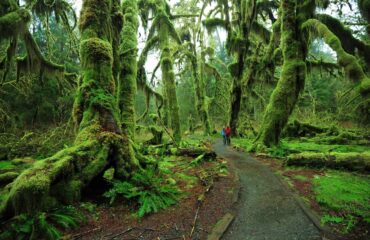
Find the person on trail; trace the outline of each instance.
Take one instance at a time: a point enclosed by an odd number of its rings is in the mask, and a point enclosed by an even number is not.
[[[223,140],[223,144],[226,145],[227,141],[226,137],[225,128],[223,128],[221,132],[221,133]]]
[[[231,143],[231,128],[228,126],[225,128],[226,140],[227,145],[230,145]]]

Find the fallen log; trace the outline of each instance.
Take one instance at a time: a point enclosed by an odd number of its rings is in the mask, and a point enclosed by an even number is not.
[[[351,152],[349,153],[342,153],[332,152],[327,154],[323,153],[301,152],[303,153],[289,155],[285,161],[286,166],[304,166],[316,168],[344,169],[346,170],[353,171],[370,172],[370,152],[360,153]]]
[[[289,123],[285,128],[282,135],[285,137],[312,137],[318,134],[326,132],[330,129],[328,128],[323,128],[306,123],[303,123],[296,120],[293,120],[295,121]]]
[[[197,148],[177,148],[176,155],[183,156],[193,157],[195,158],[199,156],[204,154],[204,159],[209,159],[216,158],[217,156],[215,152],[207,148],[203,147],[199,147]]]

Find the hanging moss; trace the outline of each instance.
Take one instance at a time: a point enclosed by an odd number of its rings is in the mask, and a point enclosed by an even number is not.
[[[271,32],[268,30],[262,25],[256,22],[253,22],[251,30],[253,34],[254,34],[260,38],[266,44],[268,44],[271,37]]]
[[[31,15],[30,14],[27,10],[23,9],[18,9],[18,10],[8,13],[2,16],[0,16],[0,33],[1,31],[0,40],[1,40],[12,37],[24,32],[26,30],[31,19]]]
[[[297,8],[297,3],[293,0],[281,0],[282,14],[282,21],[281,28],[282,40],[281,44],[284,62],[281,75],[277,85],[272,94],[268,105],[265,112],[260,132],[251,150],[260,150],[267,146],[275,145],[279,143],[281,132],[287,123],[289,117],[293,110],[298,98],[300,91],[303,89],[306,71],[306,65],[305,63],[306,53],[302,51],[302,42],[299,37],[300,35],[296,26],[297,22],[295,13]]]
[[[203,24],[207,29],[210,32],[212,32],[218,28],[216,27],[226,28],[226,24],[225,20],[217,18],[208,18],[202,21]]]
[[[330,31],[326,25],[315,19],[308,19],[302,26],[302,28],[308,30],[316,36],[322,37],[327,44],[337,53],[338,64],[343,67],[347,77],[351,80],[355,82],[361,82],[361,85],[359,89],[360,93],[364,95],[364,96],[368,93],[370,89],[369,84],[370,79],[366,75],[360,65],[357,59],[353,55],[349,54],[344,50],[338,37],[334,33]]]
[[[275,54],[278,48],[280,54],[278,55],[281,55],[281,49],[279,48],[281,31],[281,8],[279,8],[278,15],[279,16],[272,26],[272,32],[266,52],[260,64],[259,63],[260,66],[256,73],[256,78],[260,80],[262,82],[272,82],[272,79],[274,79],[275,67],[278,64],[273,60],[275,60],[277,55]]]
[[[323,14],[318,14],[314,17],[321,22],[326,25],[326,26],[333,34],[337,36],[340,41],[343,48],[346,52],[353,55],[357,54],[364,59],[367,65],[370,65],[370,45],[363,42],[354,37],[352,33],[351,29],[347,28],[343,25],[341,21],[329,15]],[[368,66],[364,67],[369,68]]]
[[[162,76],[164,88],[163,96],[164,96],[164,119],[165,125],[168,121],[169,117],[174,134],[174,139],[177,141],[181,140],[181,134],[179,114],[179,108],[177,100],[176,92],[176,88],[175,77],[173,70],[173,61],[171,52],[170,48],[169,37],[173,38],[179,43],[181,43],[181,40],[176,31],[166,11],[166,2],[162,0],[156,0],[154,5],[150,5],[155,9],[155,18],[153,21],[152,27],[147,38],[152,39],[154,36],[154,30],[157,29],[158,31],[158,39],[159,47],[161,51],[160,64],[162,72]]]

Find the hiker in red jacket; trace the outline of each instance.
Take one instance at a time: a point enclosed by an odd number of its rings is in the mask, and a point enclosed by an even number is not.
[[[231,143],[231,129],[228,125],[225,129],[225,133],[227,142],[227,145],[230,145]]]

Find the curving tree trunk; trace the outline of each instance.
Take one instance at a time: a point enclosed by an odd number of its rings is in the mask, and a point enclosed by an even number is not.
[[[282,0],[281,3],[282,14],[281,35],[281,46],[283,54],[283,64],[281,76],[279,81],[271,96],[270,100],[265,112],[262,124],[261,129],[253,147],[258,150],[260,147],[276,145],[279,143],[281,131],[285,126],[291,114],[298,99],[299,93],[303,89],[304,85],[306,69],[305,59],[306,59],[305,43],[301,37],[302,36],[299,29],[299,24],[296,13],[297,11],[297,0]]]
[[[113,66],[112,29],[113,19],[120,18],[121,13],[116,11],[118,1],[112,0],[84,0],[80,20],[81,41],[80,49],[82,72],[74,107],[74,116],[79,128],[74,146],[63,150],[48,158],[39,161],[31,168],[23,172],[13,183],[1,206],[1,215],[6,218],[23,213],[33,214],[37,211],[49,209],[60,204],[69,204],[80,199],[82,190],[87,187],[92,180],[103,175],[105,170],[111,167],[115,168],[115,178],[127,178],[139,165],[135,160],[127,135],[121,129],[120,118],[115,95],[115,84],[113,76]]]

